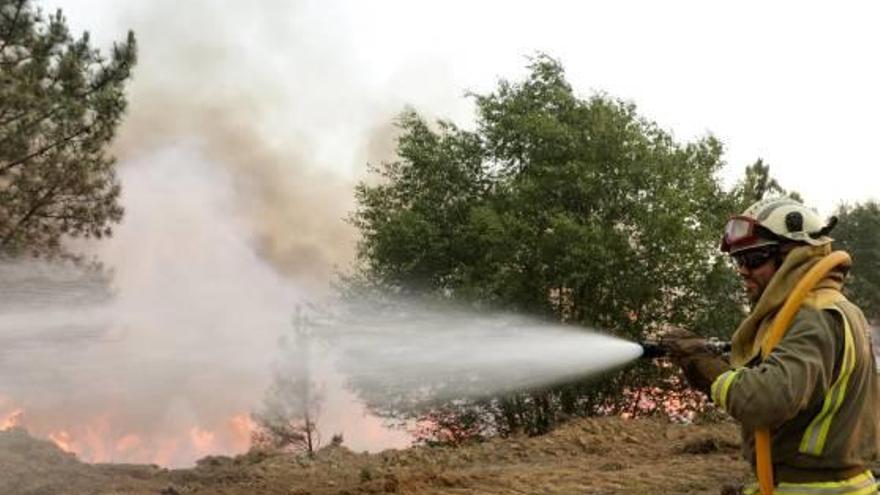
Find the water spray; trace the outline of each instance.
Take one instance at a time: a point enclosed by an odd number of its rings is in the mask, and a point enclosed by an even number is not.
[[[349,384],[370,407],[388,413],[415,412],[452,400],[485,398],[577,380],[620,367],[638,358],[642,351],[640,345],[592,330],[508,314],[481,314],[447,308],[426,308],[419,305],[401,304],[392,310],[371,308],[340,316],[316,332],[329,340],[343,374],[349,378]]]

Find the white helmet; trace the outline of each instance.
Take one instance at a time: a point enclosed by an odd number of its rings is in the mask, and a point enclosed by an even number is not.
[[[837,217],[831,217],[827,224],[821,220],[816,211],[789,197],[775,197],[761,200],[748,207],[742,214],[731,217],[726,224],[721,246],[722,251],[732,254],[742,251],[768,245],[776,245],[786,242],[802,243],[817,246],[833,242],[828,235],[837,223]]]

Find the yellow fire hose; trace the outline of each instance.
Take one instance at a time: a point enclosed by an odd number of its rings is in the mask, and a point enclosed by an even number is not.
[[[766,359],[777,344],[781,341],[791,322],[806,297],[820,280],[824,278],[831,270],[837,266],[851,263],[851,257],[844,251],[836,251],[826,256],[807,272],[794,288],[776,317],[762,346],[762,359]],[[771,446],[771,435],[768,428],[758,428],[755,433],[756,462],[758,482],[762,495],[772,495],[775,487],[772,461]]]

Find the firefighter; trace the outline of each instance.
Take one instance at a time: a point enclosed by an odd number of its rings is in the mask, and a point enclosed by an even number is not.
[[[870,330],[860,309],[846,299],[841,292],[848,265],[833,270],[810,292],[782,339],[764,360],[760,348],[776,315],[797,282],[832,249],[829,235],[837,219],[824,223],[815,211],[790,198],[769,198],[753,204],[742,214],[731,217],[724,230],[721,250],[731,256],[744,283],[750,303],[750,312],[733,334],[729,362],[707,351],[703,338],[682,330],[674,331],[663,340],[693,386],[709,395],[714,403],[741,423],[743,456],[755,466],[755,429],[770,429],[775,487],[774,493],[811,495],[878,494],[870,468],[878,453],[878,423],[880,408],[877,369],[871,346]],[[745,493],[758,493],[755,485],[745,489]]]

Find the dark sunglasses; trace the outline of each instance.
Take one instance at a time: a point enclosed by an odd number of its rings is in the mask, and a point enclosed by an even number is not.
[[[777,255],[777,249],[754,249],[732,255],[732,257],[737,266],[741,268],[746,268],[750,270],[759,268]]]

